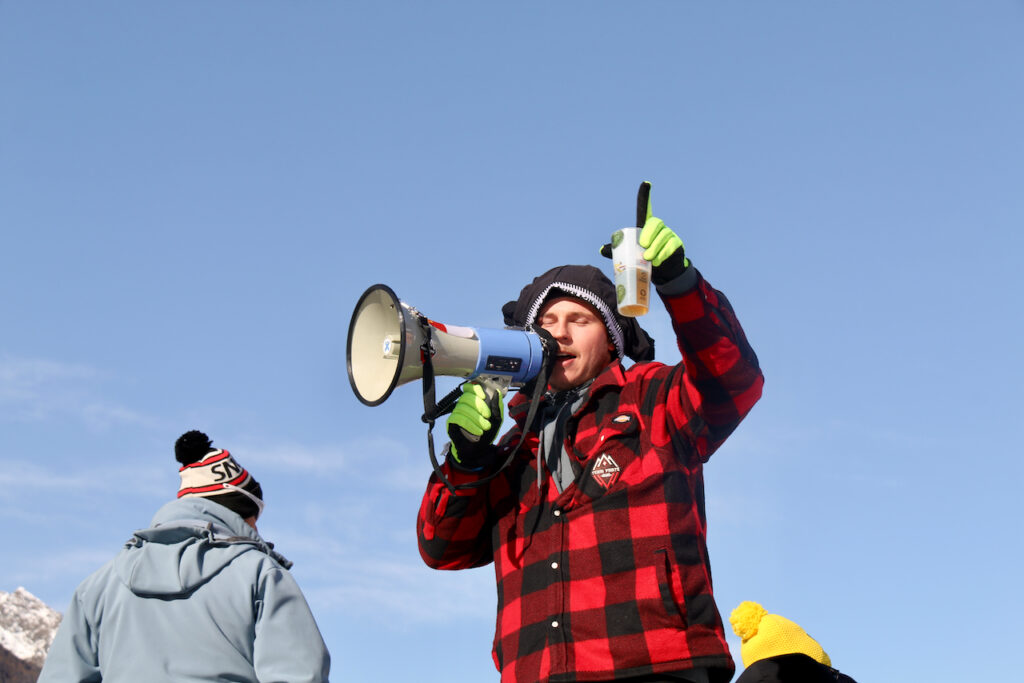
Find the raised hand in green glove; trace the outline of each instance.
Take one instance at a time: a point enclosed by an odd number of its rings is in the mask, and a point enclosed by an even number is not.
[[[503,421],[503,403],[500,393],[473,382],[467,382],[447,422],[447,429],[451,442],[450,455],[456,466],[462,469],[474,471],[482,469],[493,462],[497,451],[489,446],[494,440]]]
[[[648,191],[647,196],[646,217],[638,238],[639,245],[644,248],[643,258],[652,263],[652,281],[656,284],[662,284],[671,280],[679,275],[690,265],[681,238],[660,219],[653,216]]]
[[[650,197],[650,183],[645,181],[641,185],[638,193],[637,226],[642,228],[638,238],[639,245],[645,249],[642,257],[652,263],[652,280],[656,285],[668,282],[682,273],[691,264],[686,256],[683,242],[675,232],[668,228],[662,220],[652,216]],[[612,244],[604,244],[599,253],[608,258],[612,257]]]

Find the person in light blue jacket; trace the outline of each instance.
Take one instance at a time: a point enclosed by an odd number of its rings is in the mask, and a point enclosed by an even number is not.
[[[291,564],[257,533],[256,522],[263,508],[262,488],[228,451],[214,448],[206,435],[194,430],[182,435],[175,444],[176,457],[182,464],[179,497],[160,508],[148,529],[136,531],[119,554],[78,586],[50,648],[38,681],[42,683],[100,682],[112,683],[230,681],[261,683],[327,683],[330,665],[329,655],[314,618],[299,587],[288,570]]]

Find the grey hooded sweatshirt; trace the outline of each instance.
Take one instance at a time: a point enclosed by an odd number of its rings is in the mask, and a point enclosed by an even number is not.
[[[287,568],[291,564],[277,553],[238,514],[208,499],[192,497],[170,501],[157,512],[149,529],[137,531],[116,557],[80,584],[61,623],[38,681],[42,683],[105,682],[110,683],[230,681],[260,683],[318,683],[328,681],[329,655],[305,598]]]

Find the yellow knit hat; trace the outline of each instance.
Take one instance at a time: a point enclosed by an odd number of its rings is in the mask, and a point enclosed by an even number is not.
[[[730,622],[736,635],[742,639],[741,652],[744,666],[748,667],[755,662],[765,658],[781,655],[801,653],[810,657],[820,663],[831,667],[831,660],[823,648],[798,625],[782,616],[770,614],[758,603],[744,600],[731,614]]]

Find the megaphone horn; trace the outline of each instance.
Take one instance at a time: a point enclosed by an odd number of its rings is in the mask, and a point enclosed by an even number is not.
[[[512,385],[521,386],[538,374],[543,366],[544,354],[542,341],[536,333],[514,329],[489,329],[447,325],[430,320],[396,296],[392,289],[381,283],[367,289],[358,300],[350,322],[347,344],[347,365],[349,380],[358,399],[366,405],[375,406],[385,401],[396,387],[422,377],[425,358],[421,349],[428,338],[430,358],[434,374],[467,378],[496,377]]]

